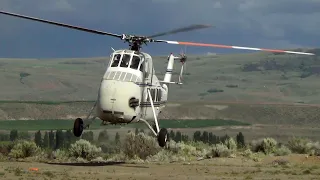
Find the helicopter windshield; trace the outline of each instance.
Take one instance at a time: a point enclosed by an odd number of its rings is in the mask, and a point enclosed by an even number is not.
[[[111,62],[111,67],[121,67],[125,68],[130,67],[132,69],[143,71],[143,66],[140,55],[134,54],[123,54],[121,57],[121,54],[115,54],[113,57],[112,64]],[[132,56],[132,61],[131,59]]]
[[[135,55],[134,55],[131,62],[130,68],[134,69],[138,69],[140,61],[140,57]]]
[[[119,63],[121,58],[121,54],[115,54],[112,62],[111,67],[117,67]]]
[[[131,55],[129,54],[124,54],[121,61],[120,66],[121,67],[128,67],[128,66],[130,62]]]

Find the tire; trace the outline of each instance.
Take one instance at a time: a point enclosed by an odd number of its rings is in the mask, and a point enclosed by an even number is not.
[[[159,133],[158,136],[158,142],[160,147],[164,147],[165,146],[168,139],[168,134],[167,129],[163,128],[162,128]]]
[[[80,137],[82,134],[84,128],[83,127],[84,122],[83,121],[81,118],[77,118],[74,123],[74,125],[73,132],[76,137]]]

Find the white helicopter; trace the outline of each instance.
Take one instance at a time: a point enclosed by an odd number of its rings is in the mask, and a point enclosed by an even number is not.
[[[75,136],[80,137],[84,129],[89,127],[89,126],[97,116],[102,121],[101,125],[114,124],[125,124],[141,122],[145,123],[157,138],[160,147],[164,147],[168,139],[168,131],[164,128],[160,129],[157,117],[164,107],[167,101],[169,84],[182,84],[180,80],[183,69],[182,65],[178,83],[171,80],[174,61],[179,60],[183,65],[186,61],[186,56],[175,56],[171,53],[168,57],[168,62],[166,72],[163,81],[160,81],[155,74],[152,58],[148,53],[140,51],[142,45],[153,42],[181,45],[239,49],[261,51],[307,55],[314,55],[313,53],[278,50],[236,46],[231,46],[215,44],[209,44],[189,42],[172,41],[164,40],[158,40],[152,39],[155,37],[198,29],[212,27],[209,25],[193,25],[150,36],[141,36],[122,34],[116,34],[100,31],[85,28],[32,17],[3,11],[0,11],[1,14],[27,19],[60,26],[96,34],[116,37],[129,43],[130,49],[113,50],[109,63],[101,81],[96,102],[85,119],[77,118],[74,123],[73,132]],[[93,118],[89,119],[96,106],[96,114]]]

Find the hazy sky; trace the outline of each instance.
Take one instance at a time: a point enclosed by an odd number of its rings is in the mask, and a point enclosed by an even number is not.
[[[208,29],[160,37],[160,39],[213,43],[268,48],[287,48],[320,46],[320,10],[320,0],[219,0],[115,0],[54,0],[0,0],[0,9],[6,11],[32,16],[114,33],[129,33],[143,35],[148,35],[192,24],[211,24],[216,26]],[[115,49],[128,47],[121,40],[111,37],[92,34],[21,19],[0,14],[0,57],[31,57],[38,58],[108,56],[112,45]],[[183,45],[149,44],[143,51],[155,54],[167,54],[171,52],[179,52]],[[220,49],[192,47],[187,47],[188,53],[225,52]],[[233,50],[230,52],[245,52],[238,50]]]

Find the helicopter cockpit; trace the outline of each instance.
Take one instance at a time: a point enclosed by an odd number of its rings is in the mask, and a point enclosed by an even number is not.
[[[140,55],[136,52],[132,53],[122,52],[124,53],[115,53],[113,54],[113,58],[110,64],[111,64],[110,67],[117,67],[128,68],[136,70],[141,70],[139,71],[143,72],[143,63],[142,65],[143,60]]]

